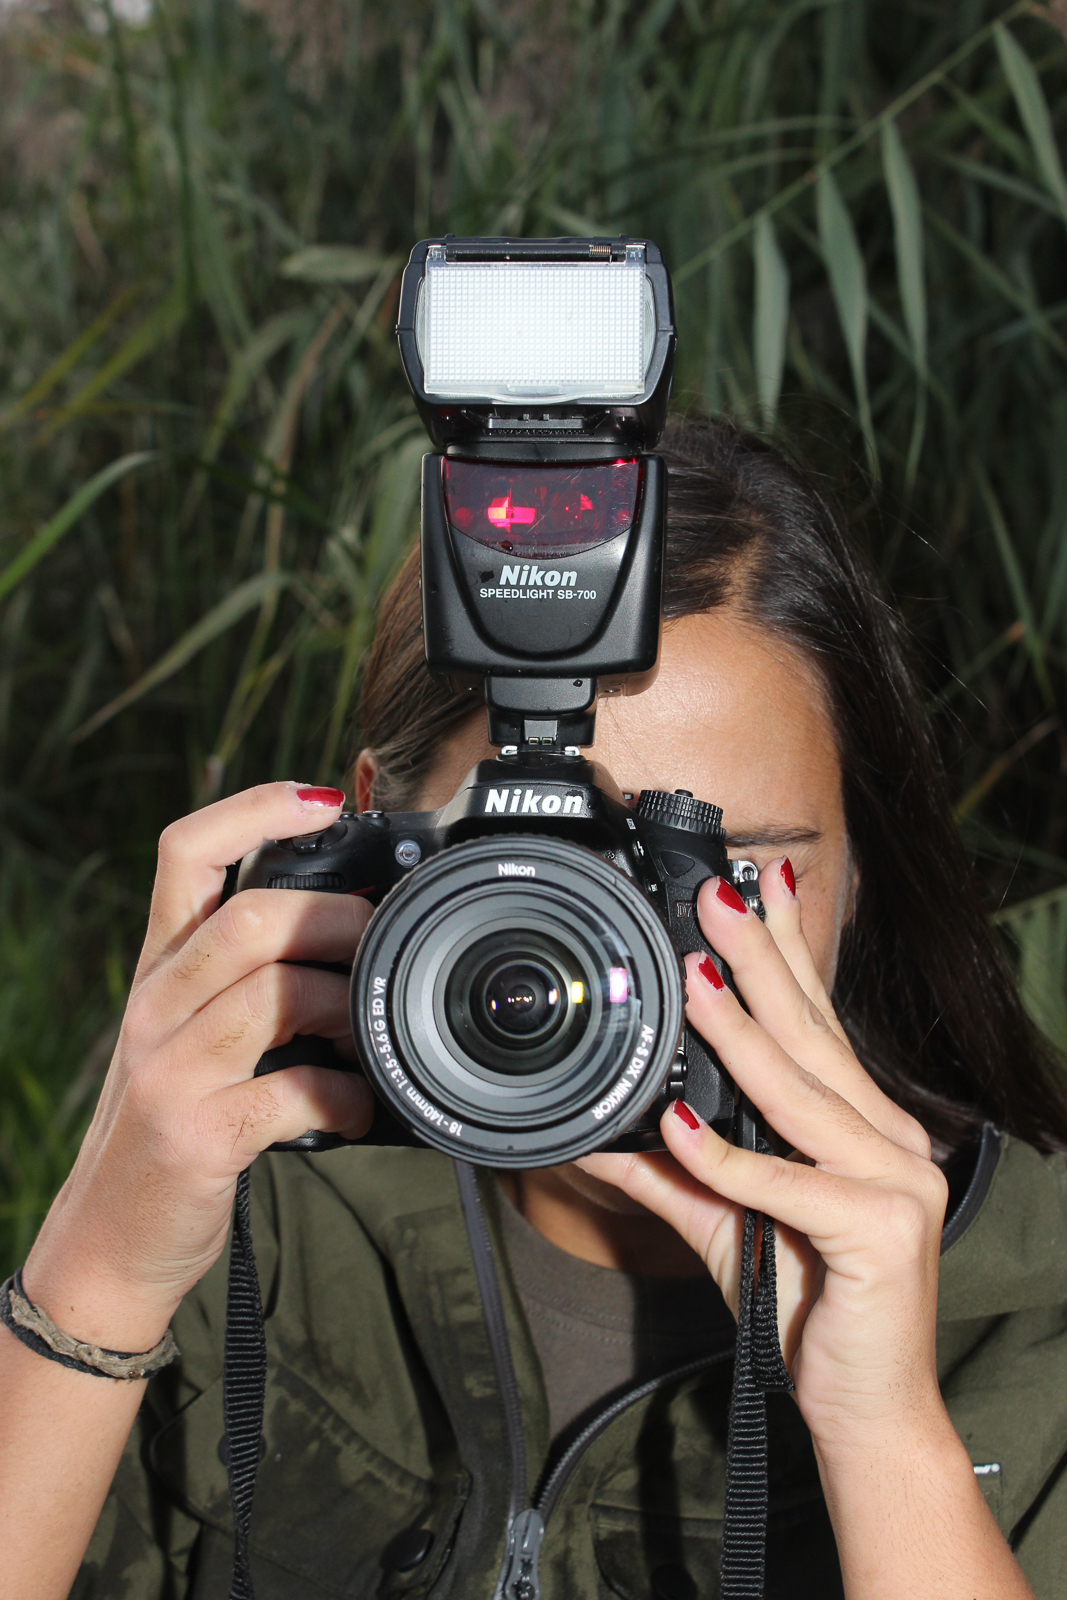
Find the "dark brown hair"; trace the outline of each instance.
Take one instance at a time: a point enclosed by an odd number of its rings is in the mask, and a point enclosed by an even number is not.
[[[945,776],[922,707],[903,627],[843,524],[808,475],[773,445],[724,421],[671,424],[662,446],[670,474],[664,614],[668,620],[729,605],[802,652],[819,670],[836,730],[848,832],[860,878],[855,907],[843,939],[833,1000],[862,1064],[890,1095],[923,1123],[942,1156],[957,1148],[984,1118],[1044,1149],[1067,1147],[1067,1106],[1051,1054],[1028,1018],[984,910],[951,814]],[[417,554],[413,551],[382,602],[378,631],[365,668],[359,714],[361,734],[379,762],[374,801],[385,809],[412,808],[445,734],[472,711],[471,697],[458,698],[432,680],[423,660]]]

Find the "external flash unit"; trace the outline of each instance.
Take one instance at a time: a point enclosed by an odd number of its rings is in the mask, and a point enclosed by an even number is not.
[[[675,347],[670,281],[657,246],[644,240],[448,238],[416,244],[404,273],[397,330],[404,368],[422,419],[439,452],[424,457],[422,492],[422,595],[427,662],[458,692],[484,691],[492,743],[559,750],[592,744],[597,694],[644,689],[654,676],[659,648],[666,490],[664,467],[653,451],[666,419]]]

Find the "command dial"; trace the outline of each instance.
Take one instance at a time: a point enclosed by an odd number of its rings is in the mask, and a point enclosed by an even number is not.
[[[722,811],[720,807],[694,798],[688,791],[678,790],[672,792],[646,790],[642,792],[636,810],[638,816],[647,821],[701,835],[711,834],[721,831]]]

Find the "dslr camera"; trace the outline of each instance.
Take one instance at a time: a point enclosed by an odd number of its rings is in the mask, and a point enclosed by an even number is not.
[[[367,895],[376,907],[351,973],[351,1016],[360,1062],[380,1101],[369,1143],[422,1143],[469,1162],[505,1167],[551,1166],[599,1149],[662,1149],[657,1121],[670,1100],[681,1095],[710,1122],[730,1125],[738,1111],[734,1087],[710,1049],[685,1025],[682,955],[710,951],[696,921],[696,894],[707,877],[723,875],[759,910],[756,867],[727,859],[720,808],[685,791],[625,794],[581,753],[593,743],[598,697],[643,690],[656,675],[661,625],[666,503],[666,467],[653,452],[667,416],[675,345],[670,277],[650,240],[446,238],[416,244],[404,273],[396,333],[415,403],[436,448],[422,460],[421,577],[426,662],[454,691],[483,697],[495,759],[479,762],[440,812],[346,814],[322,833],[266,843],[239,865],[235,886]],[[299,1038],[264,1057],[257,1071],[326,1058],[319,1042]],[[312,1132],[284,1148],[321,1149],[343,1141]]]

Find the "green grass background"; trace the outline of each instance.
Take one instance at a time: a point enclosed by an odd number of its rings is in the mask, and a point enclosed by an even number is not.
[[[353,695],[378,593],[416,530],[421,431],[404,387],[392,334],[399,270],[413,240],[433,232],[646,232],[661,244],[674,275],[680,342],[674,405],[693,414],[724,410],[796,442],[842,490],[919,640],[963,830],[1033,1013],[1060,1046],[1067,1044],[1067,863],[1063,710],[1067,680],[1067,186],[1062,152],[1067,100],[1067,0],[1000,9],[972,0],[188,0],[63,0],[0,9],[0,1266],[20,1259],[77,1146],[108,1058],[140,938],[159,831],[173,816],[263,777],[339,781],[350,744]]]

